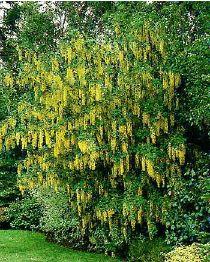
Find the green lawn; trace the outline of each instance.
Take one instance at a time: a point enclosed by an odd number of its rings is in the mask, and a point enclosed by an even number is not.
[[[54,244],[47,242],[42,234],[25,231],[13,230],[0,230],[0,262],[6,261],[9,262],[26,262],[30,261],[43,262],[75,262],[92,262],[113,262],[120,261],[99,254],[95,254],[84,252],[76,251]]]

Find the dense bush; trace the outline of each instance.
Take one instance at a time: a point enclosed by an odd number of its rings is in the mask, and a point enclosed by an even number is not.
[[[209,244],[205,244],[205,245],[193,243],[192,245],[188,246],[183,246],[177,247],[166,255],[166,262],[208,262],[209,260],[210,250],[210,246]]]
[[[38,230],[39,228],[40,219],[42,214],[42,209],[40,205],[36,200],[34,197],[28,196],[23,199],[19,200],[14,201],[16,202],[11,203],[9,207],[7,209],[6,214],[11,227],[17,229],[19,229]]]
[[[44,190],[35,190],[33,196],[42,206],[43,213],[40,219],[40,229],[46,234],[47,238],[51,241],[55,241],[61,244],[79,249],[88,249],[87,242],[85,242],[84,238],[80,232],[77,228],[79,223],[78,219],[75,215],[75,210],[72,209],[69,202],[69,198],[65,191],[61,190],[55,193],[53,189]]]
[[[169,252],[171,248],[171,246],[167,245],[164,240],[165,239],[160,238],[156,238],[152,240],[150,240],[142,236],[143,237],[139,237],[139,239],[134,239],[131,243],[129,247],[128,255],[129,261],[133,261],[150,262],[162,262],[164,261],[165,253]]]
[[[76,249],[103,252],[110,255],[119,254],[118,251],[121,250],[121,254],[120,255],[125,256],[127,251],[127,245],[125,248],[124,238],[121,232],[116,228],[113,229],[112,237],[109,233],[109,229],[106,224],[102,224],[92,228],[87,234],[81,234],[81,228],[79,228],[80,223],[77,215],[77,211],[72,207],[68,196],[65,191],[61,189],[55,193],[53,189],[43,190],[34,190],[33,196],[42,206],[43,213],[40,219],[40,230],[44,232],[47,237],[50,241],[55,241],[66,246],[70,246]]]
[[[169,205],[171,210],[166,215],[166,236],[168,243],[175,244],[186,243],[190,243],[198,241],[207,242],[210,240],[210,236],[209,234],[210,230],[209,213],[209,204],[205,197],[203,197],[206,182],[208,181],[209,173],[209,156],[206,154],[203,155],[197,152],[197,149],[194,154],[198,154],[198,160],[193,164],[193,168],[188,167],[188,171],[182,176],[175,175],[168,185],[168,193],[170,197]]]
[[[115,225],[113,225],[113,228],[111,234],[109,228],[105,223],[102,223],[92,228],[87,235],[89,240],[90,246],[90,250],[93,251],[91,250],[98,252],[103,252],[106,254],[113,256],[118,256],[125,257],[127,254],[128,242],[125,242],[123,234],[119,228]]]

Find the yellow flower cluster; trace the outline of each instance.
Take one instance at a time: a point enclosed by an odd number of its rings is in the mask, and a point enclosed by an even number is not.
[[[82,140],[84,141],[79,141],[78,143],[79,149],[80,149],[82,153],[87,153],[89,148],[88,141]]]
[[[180,165],[184,165],[185,163],[185,161],[186,149],[184,144],[180,144],[179,147],[176,148],[172,147],[171,143],[169,143],[168,148],[168,152],[169,158],[173,160],[174,162],[177,158],[179,161]]]
[[[96,209],[96,215],[97,219],[103,222],[108,222],[112,217],[115,213],[114,209],[110,209],[102,211],[100,209]]]
[[[14,82],[14,81],[11,75],[9,74],[7,74],[4,79],[4,82],[6,86],[12,87]]]

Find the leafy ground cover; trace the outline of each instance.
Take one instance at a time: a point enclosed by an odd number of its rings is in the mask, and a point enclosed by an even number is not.
[[[34,261],[39,262],[48,261],[52,262],[56,262],[60,261],[64,262],[68,261],[69,262],[92,262],[90,261],[99,262],[109,262],[120,261],[115,259],[110,258],[103,255],[87,253],[87,252],[74,251],[70,249],[51,243],[47,242],[42,234],[38,233],[31,232],[18,230],[0,230],[0,261],[5,261],[12,262],[10,261],[23,262]]]

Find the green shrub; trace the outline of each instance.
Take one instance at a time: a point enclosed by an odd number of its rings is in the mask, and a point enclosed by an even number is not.
[[[90,250],[92,250],[98,252],[103,252],[108,255],[125,257],[127,254],[127,244],[124,239],[122,232],[120,231],[116,225],[113,225],[112,231],[110,235],[108,228],[105,224],[100,224],[102,225],[97,225],[97,227],[93,227],[93,229],[88,232],[88,236],[90,243]]]
[[[193,169],[188,167],[188,171],[182,176],[174,175],[169,183],[168,188],[168,193],[170,198],[169,205],[170,206],[169,210],[166,214],[166,234],[167,242],[174,245],[182,244],[186,244],[196,242],[201,242],[205,243],[209,241],[209,234],[207,233],[209,230],[209,206],[208,202],[203,196],[205,192],[207,192],[205,188],[208,177],[209,171],[208,166],[209,160],[208,156],[203,156],[199,155],[199,161],[195,162]]]
[[[200,249],[199,250],[201,258],[202,256],[203,262],[208,262],[210,259],[210,242],[206,244],[200,244],[199,247]]]
[[[204,244],[206,245],[194,243],[191,245],[187,246],[183,246],[177,247],[166,255],[166,262],[200,262],[209,261],[210,249],[210,244]]]
[[[152,262],[159,262],[164,261],[164,253],[168,252],[171,248],[170,246],[166,244],[164,240],[161,238],[156,238],[152,240],[147,239],[144,237],[139,237],[139,238],[132,241],[129,247],[129,250],[128,255],[129,261],[133,261]]]
[[[40,205],[36,200],[34,197],[29,196],[27,197],[12,203],[8,208],[6,214],[7,212],[7,217],[9,221],[12,228],[18,229],[22,229],[35,230],[39,229],[39,221],[41,217],[42,211],[42,209]]]
[[[74,248],[85,249],[87,248],[87,244],[84,239],[79,230],[77,230],[78,220],[74,214],[75,211],[71,208],[70,209],[69,198],[67,194],[66,194],[62,190],[56,193],[52,189],[44,190],[39,189],[33,192],[35,192],[34,196],[42,205],[43,210],[43,214],[40,220],[40,228],[47,236],[48,240],[60,243],[66,246],[70,246]]]
[[[76,214],[77,210],[70,206],[69,198],[65,191],[60,188],[60,191],[55,193],[52,189],[37,190],[35,196],[38,202],[41,201],[43,208],[43,215],[40,220],[40,228],[46,235],[49,240],[69,246],[75,248],[75,249],[95,251],[98,252],[105,252],[105,253],[113,256],[120,253],[120,255],[125,246],[125,242],[122,233],[113,225],[112,235],[109,234],[108,228],[106,224],[97,225],[93,225],[91,229],[87,229],[81,233],[81,229],[78,229],[79,223],[78,218]]]

